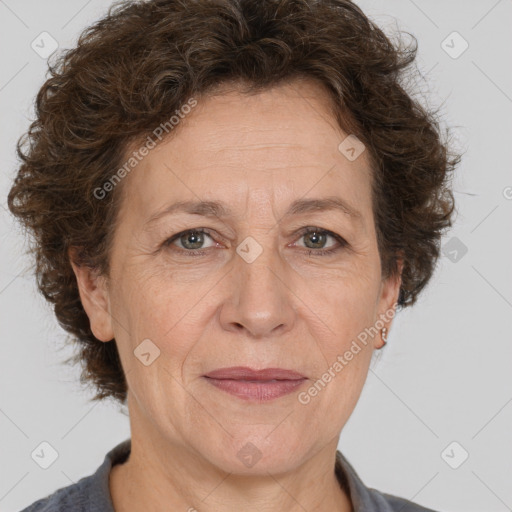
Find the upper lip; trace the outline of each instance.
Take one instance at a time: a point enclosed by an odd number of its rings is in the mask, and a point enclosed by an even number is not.
[[[299,380],[305,378],[305,376],[295,371],[286,369],[276,368],[268,368],[257,370],[247,367],[238,367],[221,368],[210,372],[205,375],[206,377],[218,379],[245,380],[259,380],[263,381],[274,380]]]

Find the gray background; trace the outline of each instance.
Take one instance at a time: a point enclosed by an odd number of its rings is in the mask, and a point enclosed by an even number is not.
[[[512,347],[511,338],[512,296],[512,197],[511,148],[512,80],[510,64],[512,2],[508,0],[455,1],[397,0],[382,2],[366,0],[357,3],[388,32],[398,27],[415,35],[419,42],[418,66],[427,80],[418,84],[423,100],[434,106],[442,104],[443,123],[453,127],[457,143],[465,152],[454,186],[458,210],[457,223],[445,238],[444,252],[433,280],[416,306],[397,315],[387,347],[374,358],[362,397],[343,432],[339,446],[368,486],[407,498],[439,511],[512,511]],[[0,86],[2,172],[0,178],[0,333],[2,341],[0,368],[0,511],[15,512],[60,487],[66,486],[93,472],[113,446],[129,436],[128,417],[114,403],[89,404],[90,391],[80,389],[78,368],[64,367],[60,362],[71,353],[68,348],[58,349],[66,337],[49,308],[37,293],[21,231],[6,211],[6,197],[16,165],[15,142],[31,120],[33,98],[43,82],[47,63],[31,47],[31,42],[46,30],[64,49],[73,45],[80,31],[103,14],[110,3],[97,0],[37,1],[0,0],[2,64]],[[58,459],[45,471],[32,460],[31,453],[44,440],[58,451]],[[452,32],[457,31],[470,47],[455,59],[464,42]],[[470,457],[456,469],[448,466],[460,463],[464,449]],[[454,441],[459,445],[444,451]]]

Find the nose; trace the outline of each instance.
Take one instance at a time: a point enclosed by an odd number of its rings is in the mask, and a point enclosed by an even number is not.
[[[235,258],[234,267],[227,277],[229,281],[226,299],[222,306],[220,317],[221,325],[225,330],[245,335],[250,338],[259,339],[282,335],[291,330],[295,319],[295,313],[293,305],[295,297],[291,289],[286,268],[275,250],[266,247],[260,255],[253,261],[249,262],[237,254]]]

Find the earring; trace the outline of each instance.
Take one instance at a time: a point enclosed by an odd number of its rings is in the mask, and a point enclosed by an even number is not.
[[[383,327],[381,331],[381,336],[383,343],[382,347],[379,348],[382,348],[385,344],[386,346],[387,341],[387,337],[388,329],[385,327]]]

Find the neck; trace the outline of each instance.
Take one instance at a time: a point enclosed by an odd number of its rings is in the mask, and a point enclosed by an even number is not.
[[[331,512],[352,512],[352,506],[345,490],[341,488],[335,474],[333,464],[321,464],[318,456],[287,474],[260,476],[239,475],[226,473],[205,461],[199,467],[197,459],[172,446],[163,453],[145,452],[144,444],[140,444],[132,437],[132,451],[126,463],[113,466],[110,477],[110,489],[114,506],[116,512],[131,512],[150,509],[156,512],[172,510],[211,512],[215,511],[232,512],[242,510],[249,512],[292,512],[308,510]],[[163,455],[167,461],[162,463]]]
[[[140,417],[136,421],[130,413],[131,431],[131,451],[127,461],[113,466],[110,475],[109,485],[115,512],[131,512],[143,510],[161,511],[180,510],[191,512],[237,512],[241,510],[248,512],[301,512],[308,510],[331,512],[352,512],[353,508],[346,491],[342,489],[335,473],[335,457],[338,438],[334,438],[320,450],[312,450],[303,463],[285,472],[275,473],[265,471],[250,475],[225,472],[186,443],[179,443],[179,436],[175,439],[163,438],[151,430],[151,424],[144,425]],[[154,435],[146,435],[149,430]]]

